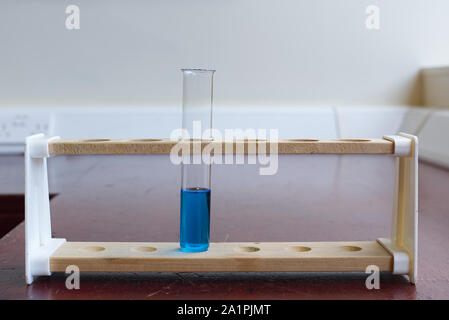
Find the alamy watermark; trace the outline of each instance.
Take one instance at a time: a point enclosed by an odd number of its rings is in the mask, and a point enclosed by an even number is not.
[[[68,30],[79,30],[80,28],[80,10],[78,6],[76,5],[70,5],[66,7],[65,13],[68,14],[65,21],[65,25]]]
[[[365,285],[368,290],[376,289],[380,289],[380,270],[378,266],[374,265],[368,265],[366,269],[365,273],[370,274],[367,278],[365,282]]]
[[[79,290],[80,288],[80,270],[78,266],[74,265],[70,265],[66,267],[66,269],[65,273],[69,275],[66,279],[65,284],[65,285],[68,290]]]
[[[379,30],[380,28],[380,10],[378,6],[374,5],[370,5],[366,7],[365,12],[367,16],[366,15],[365,25],[366,29],[371,30]]]
[[[245,164],[245,159],[247,159],[247,164],[260,164],[259,175],[273,175],[277,173],[278,169],[278,130],[276,129],[225,129],[223,134],[219,129],[210,129],[202,130],[200,121],[193,121],[193,132],[189,132],[185,129],[180,128],[172,131],[169,139],[179,142],[171,149],[170,156],[171,162],[176,165],[183,164]]]

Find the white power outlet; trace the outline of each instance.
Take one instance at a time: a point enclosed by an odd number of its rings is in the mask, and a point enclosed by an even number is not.
[[[46,112],[41,112],[33,110],[15,109],[8,109],[4,110],[0,110],[0,153],[12,153],[23,152],[25,139],[27,136],[38,133],[43,133],[48,134],[50,125],[50,114]]]

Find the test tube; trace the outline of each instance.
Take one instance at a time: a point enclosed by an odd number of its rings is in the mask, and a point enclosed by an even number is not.
[[[211,165],[203,163],[203,161],[194,161],[195,157],[201,157],[201,155],[190,155],[190,163],[182,163],[182,170],[180,216],[180,241],[181,251],[188,252],[200,252],[208,250],[210,237],[210,208],[211,186]],[[212,129],[213,77],[215,70],[197,69],[182,69],[183,77],[183,107],[182,126],[189,134],[190,140],[200,140],[212,138],[203,134],[204,130]]]

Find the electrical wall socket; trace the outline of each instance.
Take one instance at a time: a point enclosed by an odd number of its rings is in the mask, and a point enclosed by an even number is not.
[[[38,133],[42,133],[49,134],[50,122],[51,117],[50,113],[35,110],[17,109],[4,109],[0,111],[0,153],[18,153],[23,152],[25,139],[27,136]]]

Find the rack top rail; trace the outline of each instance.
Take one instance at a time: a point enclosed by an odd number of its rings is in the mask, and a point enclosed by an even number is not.
[[[277,150],[271,148],[271,142],[268,140],[248,140],[220,141],[216,140],[202,141],[175,141],[167,139],[90,139],[86,140],[72,139],[55,139],[48,142],[48,150],[50,155],[72,155],[95,154],[170,154],[171,150],[177,143],[184,144],[190,144],[191,153],[196,153],[206,147],[213,148],[213,153],[220,154],[250,154],[261,148],[268,153],[291,154],[395,154],[394,142],[386,139],[284,139],[277,141]],[[201,147],[195,149],[195,145]]]

